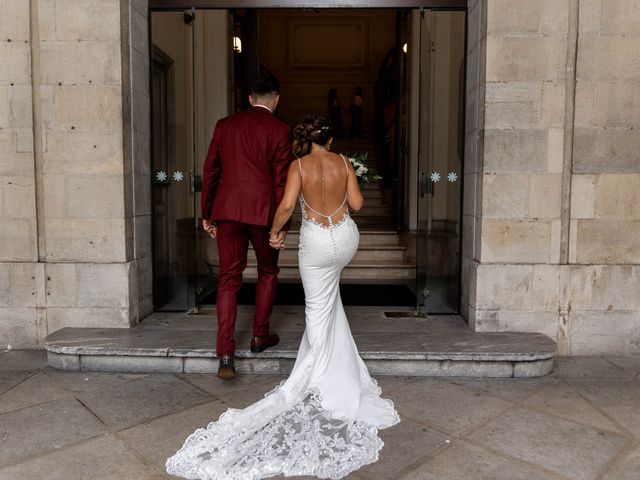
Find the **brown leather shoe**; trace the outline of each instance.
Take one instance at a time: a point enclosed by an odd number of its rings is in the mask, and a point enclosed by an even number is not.
[[[271,334],[264,336],[255,336],[252,338],[250,348],[251,352],[256,353],[262,352],[266,349],[276,345],[279,343],[279,336],[276,334]]]
[[[220,357],[218,373],[217,374],[218,378],[225,380],[230,380],[234,379],[236,374],[235,370],[234,361],[234,356],[226,354]]]

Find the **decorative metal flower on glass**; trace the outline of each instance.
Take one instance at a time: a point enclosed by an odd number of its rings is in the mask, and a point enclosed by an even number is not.
[[[167,180],[167,173],[161,170],[156,173],[156,180],[160,182],[163,182]]]
[[[454,172],[449,172],[447,178],[449,182],[455,182],[457,179],[458,178],[456,173]]]
[[[435,182],[439,182],[441,180],[441,176],[440,173],[436,172],[432,172],[430,176],[430,180],[435,183]]]
[[[173,180],[177,182],[182,181],[184,177],[183,173],[181,171],[177,171],[173,173]]]

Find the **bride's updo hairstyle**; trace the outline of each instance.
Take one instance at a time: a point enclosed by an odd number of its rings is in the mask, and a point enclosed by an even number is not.
[[[329,119],[323,116],[316,114],[311,114],[306,116],[302,123],[298,125],[294,128],[294,132],[293,151],[298,158],[308,154],[311,150],[311,144],[315,143],[321,146],[325,146],[334,135],[334,129],[333,125]]]

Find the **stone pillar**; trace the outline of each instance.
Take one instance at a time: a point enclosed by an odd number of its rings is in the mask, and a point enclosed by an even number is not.
[[[476,330],[491,330],[538,331],[556,338],[557,318],[558,268],[550,265],[559,264],[560,200],[563,159],[564,95],[568,13],[568,2],[564,0],[489,0],[486,4],[486,42],[484,99],[484,123],[481,161],[478,165],[476,208],[481,214],[476,216],[476,251],[475,290],[470,319]],[[556,299],[547,299],[547,289],[555,292]]]
[[[36,306],[37,296],[36,284],[38,252],[36,208],[34,151],[32,118],[31,40],[29,2],[18,0],[1,2],[0,25],[0,56],[2,63],[0,70],[0,347],[30,345],[36,343],[38,316]]]
[[[130,323],[134,323],[151,313],[153,309],[152,240],[151,155],[150,70],[148,24],[148,0],[121,0],[122,48],[123,72],[123,103],[125,110],[123,117],[125,163],[130,165],[131,177],[127,180],[131,192],[127,197],[130,203],[128,214],[132,220],[133,246],[132,265],[135,269],[135,293],[131,292],[132,298],[136,311],[132,311]]]
[[[576,98],[569,255],[568,292],[570,307],[566,329],[568,333],[567,352],[573,355],[626,354],[640,355],[640,130],[640,4],[633,0],[580,0]]]
[[[473,40],[470,40],[469,88],[473,90],[475,78],[480,78],[479,98],[484,94],[484,107],[476,108],[483,120],[474,118],[476,95],[468,93],[468,122],[466,188],[465,196],[464,271],[469,292],[464,307],[471,326],[478,331],[540,331],[558,341],[560,354],[640,354],[640,291],[636,279],[638,275],[640,211],[637,207],[640,166],[640,137],[636,132],[640,100],[637,85],[640,74],[638,57],[640,22],[636,1],[627,0],[490,0],[470,6],[470,39],[483,38],[482,33],[471,36],[475,8],[486,6],[486,49],[484,70],[485,86],[481,81],[484,73],[474,74]]]
[[[0,236],[0,263],[0,288],[1,347],[33,347],[41,344],[46,334],[66,326],[129,327],[151,310],[149,135],[149,110],[146,3],[114,0],[52,0],[32,1],[6,0],[2,2],[0,54],[6,67],[0,74],[0,173],[2,194],[0,228],[9,234]]]
[[[467,59],[465,113],[465,145],[463,173],[464,177],[464,184],[462,212],[463,216],[462,227],[461,312],[468,320],[473,329],[475,325],[475,282],[480,254],[482,223],[482,174],[484,131],[484,110],[486,83],[485,74],[485,62],[487,38],[486,18],[487,14],[487,0],[471,0],[469,4],[467,26]]]

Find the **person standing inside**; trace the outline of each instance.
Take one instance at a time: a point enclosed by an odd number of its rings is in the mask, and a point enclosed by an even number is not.
[[[340,140],[344,136],[343,127],[342,114],[342,110],[338,96],[338,92],[336,88],[331,88],[328,93],[328,110],[329,116],[334,126],[335,132],[335,139]]]
[[[361,86],[355,86],[352,91],[351,115],[352,119],[351,124],[350,137],[355,140],[359,139],[362,134],[362,117],[363,91]]]
[[[220,359],[218,377],[227,380],[235,378],[235,327],[237,311],[237,295],[241,286],[242,274],[247,264],[248,245],[250,241],[257,257],[258,273],[253,331],[250,347],[252,352],[260,352],[279,343],[279,337],[268,330],[277,285],[278,267],[278,251],[269,246],[269,228],[284,193],[288,168],[292,158],[292,132],[289,126],[272,115],[279,101],[279,84],[275,76],[263,74],[252,83],[249,99],[252,108],[217,121],[204,165],[201,201],[203,227],[217,242],[220,265],[218,277],[217,302],[217,317],[218,325],[216,352]],[[286,234],[283,230],[279,235],[283,241]]]

